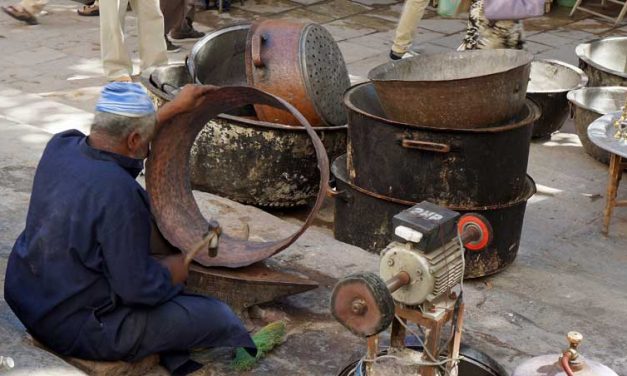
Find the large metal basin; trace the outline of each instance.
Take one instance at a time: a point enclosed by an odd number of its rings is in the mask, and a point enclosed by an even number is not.
[[[588,76],[590,80],[589,85],[593,87],[596,86],[627,86],[627,37],[615,37],[613,38],[608,38],[588,43],[584,43],[577,46],[575,51],[579,59],[579,65]]]
[[[216,194],[243,203],[267,207],[284,207],[304,205],[315,199],[318,189],[319,175],[313,145],[304,127],[263,122],[256,120],[252,105],[227,114],[222,114],[207,124],[197,137],[190,154],[191,183],[194,189]],[[147,87],[158,107],[171,100],[180,86],[191,82],[191,76],[184,64],[157,67],[152,73],[145,73],[141,78],[142,84]],[[331,127],[313,127],[325,146],[330,159],[345,153],[347,125]],[[161,83],[161,88],[155,83]]]
[[[246,43],[247,35],[250,28],[250,24],[240,24],[223,28],[207,34],[206,36],[195,43],[187,60],[188,69],[193,82],[204,84],[210,84],[218,86],[247,86],[245,59]]]
[[[453,128],[481,128],[497,124],[516,115],[524,105],[532,55],[520,50],[497,49],[456,52],[420,56],[386,63],[371,70],[368,76],[374,83],[387,118],[401,122],[432,127]]]
[[[532,127],[539,114],[538,108],[530,101],[510,120],[495,127],[476,129],[455,129],[433,128],[391,121],[384,118],[379,99],[372,82],[353,86],[345,95],[345,104],[348,109],[349,119],[348,171],[350,182],[371,191],[398,199],[419,202],[426,200],[444,206],[463,208],[497,204],[510,201],[524,191]]]
[[[408,201],[396,199],[367,190],[350,182],[346,167],[346,156],[341,156],[333,162],[331,171],[336,180],[336,190],[330,193],[335,197],[334,228],[334,235],[337,240],[358,246],[370,252],[378,254],[394,239],[393,216],[418,203],[414,201]],[[468,206],[464,208],[442,205],[463,214],[472,212],[481,214],[489,221],[493,229],[494,237],[489,247],[480,252],[465,251],[465,278],[476,278],[497,273],[512,264],[515,260],[520,243],[524,216],[528,199],[536,193],[535,182],[527,176],[525,182],[525,186],[518,196],[507,202],[502,202],[489,206]]]
[[[585,87],[588,81],[588,77],[581,69],[566,63],[555,60],[539,60],[531,62],[531,68],[530,79],[527,90],[527,96],[536,102],[541,110],[541,116],[534,124],[532,137],[535,138],[547,137],[561,128],[568,116],[569,112],[569,103],[567,99],[567,92]]]
[[[578,136],[586,152],[597,160],[608,165],[610,156],[608,152],[593,144],[588,137],[587,130],[591,123],[602,116],[608,113],[620,110],[625,103],[627,96],[627,87],[592,87],[588,88],[584,88],[569,92],[567,96],[574,108],[575,124]]]

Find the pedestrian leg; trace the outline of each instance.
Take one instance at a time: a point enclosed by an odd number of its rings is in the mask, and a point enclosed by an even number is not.
[[[108,0],[100,2],[100,30],[101,54],[104,73],[106,78],[110,80],[116,80],[126,77],[130,78],[132,71],[132,64],[125,44],[124,27],[126,11],[128,0]]]

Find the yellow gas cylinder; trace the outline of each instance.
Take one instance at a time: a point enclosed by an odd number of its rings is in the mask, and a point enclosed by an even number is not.
[[[561,354],[547,355],[536,357],[529,360],[517,367],[512,376],[618,376],[616,372],[604,365],[594,361],[586,359],[578,352],[578,347],[584,338],[579,332],[569,332],[567,336],[569,343],[569,348]]]

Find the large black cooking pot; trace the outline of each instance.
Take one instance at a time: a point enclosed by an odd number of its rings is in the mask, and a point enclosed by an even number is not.
[[[365,83],[353,87],[345,93],[344,101],[349,113],[348,163],[349,181],[362,188],[397,199],[419,202],[425,200],[441,205],[457,207],[482,206],[512,201],[526,191],[526,177],[530,140],[534,122],[540,115],[537,105],[528,100],[522,111],[513,119],[497,127],[469,129],[454,129],[434,128],[397,122],[386,119],[373,84]]]
[[[308,204],[314,200],[318,190],[319,174],[313,145],[304,127],[257,121],[251,105],[226,114],[221,114],[207,124],[199,134],[192,148],[190,156],[191,181],[193,188],[225,197],[243,203],[266,207],[288,207]],[[158,107],[170,101],[182,86],[192,82],[187,68],[182,63],[158,67],[142,75],[141,82],[147,88]],[[313,127],[322,141],[330,159],[346,153],[346,126],[338,126]]]
[[[346,156],[341,156],[334,161],[331,170],[336,179],[336,189],[329,192],[335,199],[335,210],[334,231],[335,239],[358,246],[373,253],[378,253],[393,240],[392,217],[417,203],[395,199],[371,192],[349,182],[346,169]],[[482,252],[466,251],[466,261],[465,278],[475,278],[496,273],[510,265],[515,259],[519,246],[527,200],[536,192],[535,183],[530,177],[526,177],[525,187],[517,197],[505,202],[488,206],[475,206],[441,205],[462,213],[474,212],[484,215],[493,227],[494,235],[491,245]]]

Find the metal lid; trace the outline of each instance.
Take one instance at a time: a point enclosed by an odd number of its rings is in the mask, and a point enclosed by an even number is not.
[[[346,111],[342,104],[343,93],[350,87],[350,81],[346,65],[339,47],[329,32],[321,26],[316,24],[310,24],[304,29],[301,39],[301,63],[303,78],[307,92],[313,103],[317,114],[328,124],[333,125],[345,124],[347,120]]]
[[[616,154],[624,158],[627,158],[627,141],[621,140],[615,137],[617,130],[614,125],[615,121],[621,117],[621,111],[618,111],[607,114],[591,123],[587,131],[590,141],[599,147],[614,154]]]

